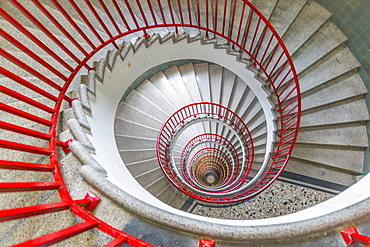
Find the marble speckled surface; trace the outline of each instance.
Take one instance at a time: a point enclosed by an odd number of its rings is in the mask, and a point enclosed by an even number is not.
[[[255,197],[244,202],[228,206],[210,207],[201,202],[195,203],[192,212],[193,214],[216,218],[229,219],[236,219],[240,220],[247,219],[260,219],[280,216],[296,212],[324,201],[334,196],[335,195],[331,194],[300,186],[280,181],[276,181],[273,185],[269,187],[266,191]]]

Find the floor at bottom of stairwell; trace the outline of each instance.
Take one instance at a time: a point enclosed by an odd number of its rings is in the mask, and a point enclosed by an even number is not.
[[[199,202],[196,202],[193,206],[191,211],[193,214],[216,218],[229,219],[258,219],[274,217],[285,215],[299,211],[324,201],[334,196],[333,194],[328,193],[288,183],[280,181],[277,181],[261,194],[244,202],[236,204],[237,205],[210,207]]]

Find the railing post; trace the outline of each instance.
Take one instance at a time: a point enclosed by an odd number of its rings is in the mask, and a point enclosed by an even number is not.
[[[205,239],[201,239],[200,238],[198,247],[216,247],[216,241]]]
[[[359,234],[358,230],[355,225],[341,231],[341,234],[344,240],[347,245],[351,245],[357,243],[363,244],[369,246],[370,242],[370,237],[369,237]]]

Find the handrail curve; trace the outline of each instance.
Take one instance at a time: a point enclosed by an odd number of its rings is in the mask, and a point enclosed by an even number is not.
[[[247,0],[222,1],[233,11],[219,15],[217,1],[205,0],[204,4],[188,0],[168,1],[163,0],[151,1],[137,0],[136,3],[100,0],[98,6],[93,4],[88,0],[81,1],[73,0],[64,1],[50,0],[53,9],[59,13],[70,26],[63,26],[57,18],[38,0],[25,1],[15,0],[7,0],[6,2],[22,13],[17,17],[1,8],[0,15],[14,30],[8,30],[5,26],[0,31],[0,35],[20,51],[14,55],[0,47],[0,54],[7,62],[5,66],[0,68],[0,74],[53,102],[53,108],[51,109],[33,101],[26,96],[15,94],[10,88],[2,87],[1,92],[11,97],[22,101],[28,105],[32,105],[45,112],[47,119],[0,102],[0,109],[6,113],[48,127],[46,133],[29,129],[13,123],[0,122],[0,128],[24,136],[30,136],[47,142],[47,149],[14,141],[0,140],[1,149],[49,156],[49,165],[33,164],[23,160],[0,160],[1,169],[41,170],[53,172],[54,183],[0,183],[0,192],[52,189],[57,189],[63,202],[69,203],[71,212],[94,224],[85,226],[85,230],[95,227],[115,238],[112,243],[127,243],[139,246],[151,246],[146,243],[100,221],[90,213],[76,204],[72,199],[63,179],[57,153],[57,147],[67,147],[69,143],[62,143],[57,139],[58,123],[64,101],[70,104],[74,100],[67,96],[67,92],[74,79],[84,69],[93,71],[92,58],[108,45],[118,48],[117,41],[127,36],[141,34],[148,39],[156,28],[174,28],[177,34],[188,28],[199,30],[209,37],[213,35],[227,41],[235,51],[248,54],[253,62],[251,66],[258,67],[269,82],[277,101],[279,117],[279,139],[271,167],[262,180],[255,185],[253,195],[260,193],[277,178],[287,163],[297,137],[300,120],[300,97],[298,79],[292,60],[287,49],[276,31],[262,14]],[[49,41],[48,45],[26,28],[32,24],[33,29],[45,36]],[[30,82],[25,75],[31,75],[48,88],[53,87],[49,91]],[[43,18],[36,16],[30,8],[36,8],[44,14]],[[15,31],[29,39],[25,43],[16,35],[10,34]],[[23,62],[21,53],[30,58],[34,63]],[[72,14],[67,11],[66,3],[76,11]],[[35,52],[40,50],[50,58],[41,57]],[[63,240],[58,234],[53,235],[55,241]],[[57,30],[61,33],[57,37],[52,30]],[[108,19],[102,19],[103,12]],[[86,46],[80,45],[82,41],[86,42]],[[20,69],[14,71],[14,66]],[[51,45],[57,49],[50,49]],[[249,32],[254,28],[254,33]],[[63,42],[59,40],[61,35]]]

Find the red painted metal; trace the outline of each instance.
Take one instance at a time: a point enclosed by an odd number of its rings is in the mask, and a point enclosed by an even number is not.
[[[49,149],[42,148],[30,145],[9,141],[4,140],[0,140],[0,148],[2,148],[20,151],[26,152],[43,155],[51,155],[53,152]]]
[[[39,21],[25,8],[16,0],[8,0],[16,7],[32,22],[41,30],[52,40],[69,56],[70,56],[75,62],[80,63],[82,62],[76,57],[72,51],[68,48],[54,35],[43,25],[42,25],[40,21]]]
[[[116,0],[112,0],[113,10],[104,4],[104,0],[98,0],[118,33],[116,37],[103,27],[104,23],[95,8],[90,10],[104,30],[109,39],[104,40],[92,22],[88,19],[74,0],[68,0],[84,23],[96,37],[98,41],[90,39],[86,31],[79,27],[70,14],[55,0],[50,0],[74,29],[88,44],[91,50],[85,50],[67,30],[36,0],[32,0],[36,8],[43,12],[53,25],[76,47],[80,50],[84,57],[78,57],[72,53],[73,48],[68,44],[61,43],[48,28],[48,24],[42,24],[38,18],[25,8],[16,0],[8,0],[16,7],[66,54],[73,59],[76,65],[71,64],[57,55],[50,48],[4,10],[0,8],[0,15],[23,34],[70,72],[65,73],[52,68],[29,47],[25,47],[20,40],[5,31],[1,32],[9,41],[34,58],[39,65],[54,70],[64,82],[61,87],[45,75],[1,48],[0,53],[3,57],[39,79],[44,83],[56,89],[56,93],[42,87],[37,87],[20,76],[2,67],[0,73],[17,83],[30,89],[42,96],[55,102],[53,112],[46,106],[41,106],[25,96],[18,95],[14,90],[1,88],[9,95],[32,105],[37,105],[50,113],[50,119],[43,119],[16,108],[0,103],[0,109],[50,127],[49,133],[45,134],[11,123],[1,122],[1,128],[49,141],[48,148],[44,149],[30,145],[0,140],[0,147],[10,149],[46,155],[49,159],[49,164],[38,164],[23,162],[0,160],[0,168],[48,172],[53,172],[54,182],[45,182],[1,185],[3,190],[13,191],[46,189],[57,188],[63,203],[74,203],[64,183],[56,150],[58,145],[68,149],[67,144],[57,140],[57,126],[59,114],[63,101],[72,101],[66,94],[68,88],[74,78],[82,68],[92,69],[88,64],[91,58],[107,45],[114,44],[117,39],[136,32],[142,32],[157,27],[175,27],[176,31],[181,27],[197,28],[207,33],[212,33],[228,41],[234,47],[250,56],[253,61],[252,65],[258,67],[270,82],[271,89],[275,92],[281,128],[277,133],[280,138],[276,148],[276,153],[272,159],[272,164],[264,177],[247,194],[251,197],[263,191],[277,178],[284,168],[289,158],[297,136],[300,119],[300,100],[298,80],[291,58],[283,42],[275,30],[264,16],[247,0],[224,1],[216,0],[213,6],[206,1],[206,8],[196,0],[196,6],[192,6],[191,0],[187,0],[187,9],[181,1],[177,1],[178,9],[173,8],[171,1],[157,0],[159,14],[160,18],[155,18],[155,11],[150,0],[142,0],[147,2],[155,24],[148,23],[149,12],[144,11],[139,0],[134,4],[126,0],[126,8],[130,14],[123,16],[124,10],[118,5]],[[101,221],[81,207],[76,205],[71,207],[71,212],[86,220],[86,224],[77,227],[73,227],[41,237],[35,242],[27,242],[22,246],[30,246],[38,243],[42,244],[55,243],[92,227],[96,227],[117,239],[110,244],[127,243],[136,246],[151,246],[143,241],[135,239],[119,230],[113,228]],[[233,34],[232,23],[236,23],[235,6],[243,6],[242,13],[236,35]],[[118,31],[118,23],[113,22],[112,11],[116,11],[128,31]],[[251,27],[252,20],[262,24],[263,30],[260,34]],[[140,23],[132,8],[137,8],[144,19],[144,25]],[[208,15],[213,13],[213,25],[209,23]],[[223,13],[219,13],[219,4],[225,7]],[[244,9],[249,12],[248,18],[244,19]],[[172,132],[163,132],[166,137],[171,136]],[[221,18],[221,28],[216,27]],[[176,20],[174,16],[180,16],[180,21]],[[168,124],[175,125],[177,120]],[[132,28],[129,23],[135,24]],[[276,54],[277,50],[283,53]],[[190,19],[185,18],[187,14]],[[171,20],[165,18],[170,16]],[[234,198],[228,200],[232,202]]]
[[[46,126],[52,126],[53,124],[51,121],[41,118],[37,116],[24,111],[20,110],[16,108],[5,104],[0,102],[0,110],[7,112],[20,117],[30,120],[34,122],[42,124]]]
[[[26,135],[45,140],[51,140],[51,135],[36,131],[26,128],[12,124],[6,122],[0,121],[0,129],[4,129],[10,131]]]
[[[96,227],[98,223],[93,221],[86,221],[58,231],[47,234],[37,238],[32,239],[16,245],[13,245],[13,247],[19,247],[40,246],[49,246],[51,245],[72,237],[84,232],[92,229]]]
[[[112,34],[101,18],[99,14],[98,14],[93,6],[89,0],[85,0],[85,3],[91,11],[101,26],[104,30],[107,35],[108,35],[110,39],[112,44],[118,49],[119,47],[116,43],[114,38]]]
[[[201,239],[200,238],[198,247],[216,247],[216,241],[205,239]]]
[[[72,43],[86,56],[89,54],[87,52],[74,37],[60,24],[58,20],[54,18],[52,14],[38,1],[40,0],[32,0],[32,1],[48,18]]]
[[[88,37],[77,24],[74,20],[65,10],[59,3],[57,0],[51,0],[51,1],[62,14],[68,21],[73,27],[84,39],[90,46],[94,51],[96,48],[96,47],[93,43]]]
[[[55,102],[59,101],[58,100],[58,98],[42,89],[29,82],[24,79],[5,69],[1,67],[0,68],[0,74],[1,74],[13,80],[21,85],[22,85],[45,97]]]
[[[0,211],[0,222],[19,219],[44,214],[57,212],[65,210],[69,210],[72,204],[76,204],[87,209],[87,210],[92,211],[100,201],[100,198],[95,195],[89,191],[85,198],[81,200],[77,200],[70,203],[64,202],[60,202],[45,204],[41,204],[25,207],[19,208],[7,209]]]
[[[0,192],[17,192],[30,191],[49,190],[57,190],[60,188],[60,184],[55,182],[20,182],[16,183],[0,183]]]
[[[24,95],[5,87],[1,85],[0,86],[0,92],[1,92],[7,95],[24,102],[37,108],[45,111],[52,114],[55,113],[53,109],[43,104]]]
[[[89,221],[88,220],[97,222],[98,224],[96,227],[99,229],[115,238],[126,239],[125,241],[128,245],[137,246],[144,246],[151,247],[154,245],[151,245],[142,240],[139,239],[121,231],[107,224],[88,212],[78,205],[74,204],[71,208],[71,211],[83,219],[87,221]]]
[[[370,246],[367,244],[370,244],[370,237],[368,237],[364,235],[359,234],[358,230],[356,226],[350,226],[350,227],[341,231],[341,234],[344,240],[347,245],[352,245],[356,243],[362,244],[368,246]]]
[[[202,201],[222,203],[229,203],[231,198],[234,202],[244,200],[248,197],[247,192],[240,192],[236,195],[222,195],[236,188],[245,182],[252,167],[254,152],[253,142],[248,129],[242,119],[233,112],[222,105],[206,102],[189,104],[175,112],[163,125],[159,133],[157,141],[157,157],[161,168],[168,180],[179,190],[187,195]],[[173,167],[174,165],[169,157],[169,150],[171,147],[171,137],[175,132],[179,131],[179,128],[189,120],[194,120],[198,118],[205,118],[205,116],[227,123],[239,134],[245,146],[247,154],[243,170],[236,168],[237,170],[231,175],[241,177],[236,181],[225,185],[225,190],[215,193],[207,191],[215,197],[212,197],[190,191],[189,189],[196,189],[202,191],[198,186],[194,186],[191,188],[186,184],[183,183],[181,178],[177,175]],[[185,174],[185,177],[196,180],[194,176],[190,174]],[[188,183],[193,184],[193,182],[187,181]],[[223,157],[225,155],[220,152]],[[187,149],[185,146],[185,153]],[[239,170],[242,174],[241,176]]]
[[[0,160],[0,169],[5,169],[22,170],[35,171],[48,172],[52,172],[55,170],[54,167],[48,164],[43,164],[31,163],[15,161],[4,160]]]

